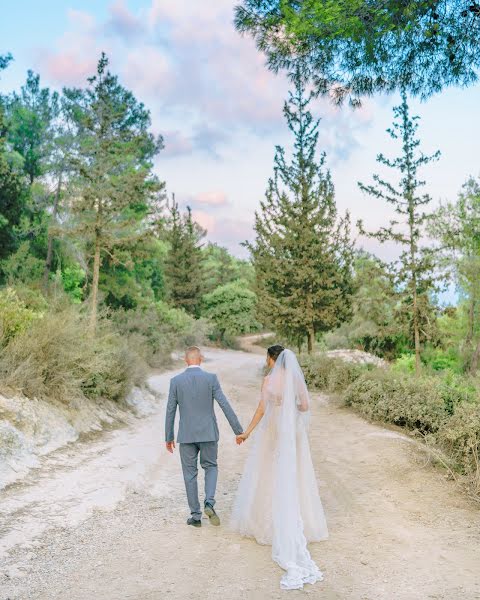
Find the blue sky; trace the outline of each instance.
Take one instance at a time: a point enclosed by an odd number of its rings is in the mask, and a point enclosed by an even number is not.
[[[7,93],[23,84],[28,67],[41,74],[43,84],[59,89],[64,85],[82,85],[93,71],[100,52],[104,49],[110,58],[112,69],[151,111],[154,131],[164,134],[166,147],[156,161],[156,171],[181,203],[191,205],[197,218],[209,231],[209,239],[225,245],[236,255],[246,256],[240,242],[252,236],[253,217],[271,174],[275,144],[290,146],[290,138],[281,112],[288,85],[284,76],[275,76],[265,69],[263,59],[250,39],[239,37],[232,25],[234,0],[199,2],[188,0],[120,0],[109,2],[84,0],[80,2],[17,0],[2,0],[2,20],[0,24],[0,53],[12,52],[15,60],[0,79],[0,91]],[[354,223],[360,217],[372,228],[385,224],[391,214],[390,209],[381,202],[366,197],[358,190],[357,181],[369,182],[372,173],[380,171],[375,161],[377,153],[395,154],[397,149],[385,132],[392,119],[392,107],[399,99],[395,96],[368,99],[361,110],[335,109],[324,99],[314,105],[314,114],[321,119],[320,149],[327,151],[327,163],[332,173],[339,210],[350,209]],[[441,161],[426,168],[423,174],[435,203],[454,198],[467,176],[480,174],[480,89],[479,85],[466,90],[450,89],[424,103],[412,101],[412,109],[421,116],[420,131],[424,152],[429,153],[441,149]],[[358,243],[387,260],[396,256],[395,248],[360,239]]]

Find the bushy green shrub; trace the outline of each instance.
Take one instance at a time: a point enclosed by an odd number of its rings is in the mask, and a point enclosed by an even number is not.
[[[241,280],[237,280],[218,287],[203,297],[203,307],[205,316],[213,323],[218,334],[218,338],[223,341],[226,335],[231,337],[237,335],[258,331],[260,328],[260,324],[256,318],[256,308],[257,298],[255,293],[250,289],[247,281]]]
[[[321,354],[317,355],[301,355],[299,361],[304,373],[307,384],[310,388],[332,392],[340,392],[345,390],[350,384],[358,379],[362,374],[371,369],[371,365],[365,365],[346,361],[336,358],[331,358]]]
[[[38,315],[35,311],[27,307],[25,302],[20,299],[15,291],[10,287],[0,291],[0,347],[6,346],[15,336],[20,334],[27,329]]]
[[[413,373],[415,370],[415,354],[405,353],[400,356],[393,362],[392,367],[392,371],[399,373]]]

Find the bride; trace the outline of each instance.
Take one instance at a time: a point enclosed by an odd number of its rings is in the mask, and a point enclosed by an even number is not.
[[[272,371],[264,378],[260,402],[247,430],[236,439],[239,444],[245,441],[258,425],[253,437],[250,451],[234,505],[231,524],[234,530],[245,536],[253,537],[261,544],[272,545],[272,557],[285,572],[281,580],[281,589],[301,589],[305,583],[314,583],[323,579],[323,575],[311,557],[306,542],[325,540],[328,536],[326,521],[318,491],[308,440],[308,428],[310,401],[302,370],[293,352],[278,345],[267,348],[267,365]]]

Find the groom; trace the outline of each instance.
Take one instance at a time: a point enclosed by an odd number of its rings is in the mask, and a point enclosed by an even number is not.
[[[174,434],[174,424],[177,407],[179,407],[180,419],[177,441],[180,445],[180,454],[187,496],[191,514],[186,524],[201,527],[201,510],[198,495],[197,477],[198,471],[197,459],[200,453],[200,463],[205,472],[205,499],[204,510],[213,525],[220,525],[220,520],[214,509],[215,501],[215,492],[218,472],[217,459],[219,432],[214,410],[214,399],[219,404],[235,434],[240,435],[243,431],[236,415],[231,407],[220,386],[217,376],[201,369],[202,356],[199,347],[194,346],[187,348],[185,355],[186,370],[171,379],[166,411],[165,432],[167,450],[172,454],[175,447]]]

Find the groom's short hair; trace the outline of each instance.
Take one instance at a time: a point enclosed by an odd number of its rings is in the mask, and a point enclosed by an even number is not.
[[[185,354],[185,358],[188,360],[197,360],[202,358],[201,351],[199,347],[197,346],[191,346],[186,349]]]

